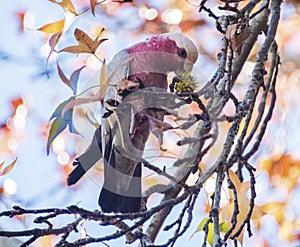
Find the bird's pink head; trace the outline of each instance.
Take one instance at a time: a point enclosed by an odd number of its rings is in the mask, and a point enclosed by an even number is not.
[[[130,74],[128,78],[133,81],[137,78],[143,81],[146,87],[158,87],[166,89],[167,87],[167,76],[168,72],[182,70],[188,68],[190,71],[197,58],[198,54],[195,46],[192,41],[185,36],[179,33],[165,33],[167,34],[156,35],[151,37],[145,41],[134,45],[124,50],[131,56],[130,67]]]

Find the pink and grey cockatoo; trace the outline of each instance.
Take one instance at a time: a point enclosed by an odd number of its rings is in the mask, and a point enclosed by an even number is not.
[[[104,159],[104,182],[99,199],[99,204],[104,212],[119,212],[123,213],[132,212],[137,212],[141,210],[141,174],[142,165],[141,158],[145,145],[150,133],[149,124],[145,115],[156,119],[163,120],[164,113],[159,113],[158,109],[144,109],[144,114],[138,114],[133,116],[117,115],[110,109],[102,119],[100,127],[96,130],[92,141],[87,151],[78,157],[73,164],[77,167],[70,174],[68,178],[68,185],[75,184],[102,156]],[[167,90],[168,87],[167,76],[169,72],[184,71],[190,71],[197,59],[198,53],[194,43],[187,37],[179,33],[164,33],[166,34],[154,35],[145,41],[136,44],[119,52],[108,65],[107,69],[108,73],[113,73],[111,81],[105,97],[105,102],[114,102],[115,106],[126,101],[133,88],[126,84],[129,82],[138,87],[134,87],[133,91],[144,88],[158,88]],[[130,149],[128,145],[134,150],[126,154],[126,149]],[[124,141],[124,133],[128,135],[127,141]],[[123,130],[120,130],[120,122],[121,122]],[[110,108],[109,104],[105,103]]]

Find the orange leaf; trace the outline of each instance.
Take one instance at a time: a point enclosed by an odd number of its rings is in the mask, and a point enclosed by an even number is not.
[[[10,101],[12,102],[10,102],[13,108],[13,115],[15,114],[17,109],[20,105],[24,104],[24,102],[22,98],[20,97],[16,98],[15,98]]]
[[[58,21],[47,24],[43,26],[38,29],[39,30],[45,33],[59,33],[64,27],[65,20],[64,19],[59,21]]]
[[[63,9],[72,13],[76,15],[77,15],[77,13],[72,2],[70,1],[72,0],[64,0],[60,1],[54,0],[49,0],[53,3],[60,5]]]
[[[19,32],[23,32],[24,30],[24,22],[25,12],[21,11],[20,12],[16,12],[15,14],[17,18],[17,20],[19,24]]]
[[[267,171],[273,187],[283,187],[287,188],[289,192],[291,191],[297,186],[300,174],[300,160],[298,159],[293,158],[290,154],[284,154],[279,157],[274,157],[270,159],[264,161],[261,168]]]
[[[261,206],[260,207],[264,212],[270,214],[274,215],[274,216],[276,220],[279,225],[283,222],[284,218],[286,203],[287,202],[271,202],[273,203],[268,203]]]
[[[96,5],[97,1],[98,0],[90,0],[91,11],[94,16],[95,16],[95,11],[94,13]]]
[[[7,174],[11,171],[15,164],[17,160],[17,157],[12,163],[7,166],[3,168],[4,163],[3,161],[0,165],[0,176],[6,175]]]

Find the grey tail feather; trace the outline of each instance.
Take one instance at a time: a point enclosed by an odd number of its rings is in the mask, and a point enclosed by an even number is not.
[[[138,162],[133,175],[138,179],[132,179],[127,192],[121,193],[116,193],[116,189],[117,183],[114,171],[110,166],[115,167],[115,152],[112,141],[112,134],[111,134],[105,149],[104,156],[104,169],[105,167],[104,176],[104,182],[99,198],[98,203],[101,208],[103,212],[116,212],[126,213],[135,212],[139,212],[141,208],[141,182],[142,164]],[[133,195],[135,196],[125,196],[125,194]]]
[[[141,209],[141,174],[142,166],[140,162],[135,169],[134,176],[140,179],[132,179],[127,192],[125,193],[132,194],[131,191],[135,193],[135,196],[128,196],[122,195],[122,193],[118,194],[110,190],[106,189],[105,184],[109,182],[109,188],[111,188],[116,184],[116,180],[106,178],[102,189],[100,194],[98,204],[102,208],[103,212],[117,212],[126,213],[139,212]],[[114,183],[114,185],[111,184]]]

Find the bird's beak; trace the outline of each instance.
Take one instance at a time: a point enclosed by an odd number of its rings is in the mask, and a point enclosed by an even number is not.
[[[189,61],[185,61],[183,65],[183,67],[184,71],[189,72],[191,72],[193,68],[194,63],[193,65],[193,63]]]

